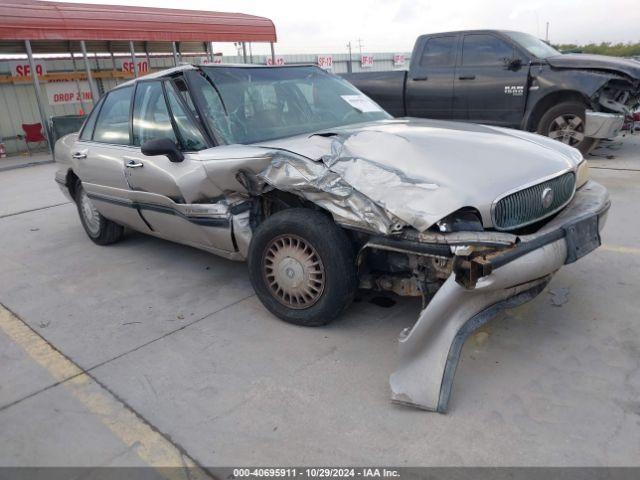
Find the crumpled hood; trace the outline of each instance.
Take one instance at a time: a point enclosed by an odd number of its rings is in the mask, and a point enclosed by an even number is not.
[[[346,127],[310,136],[301,136],[262,143],[263,147],[282,149],[322,163],[334,174],[338,175],[348,184],[397,218],[421,231],[462,207],[474,207],[480,211],[485,226],[491,227],[490,209],[493,202],[500,195],[575,167],[583,157],[577,150],[547,138],[525,132],[481,125],[410,118],[376,122]]]
[[[637,80],[640,80],[640,62],[633,60],[602,55],[573,53],[574,54],[565,54],[549,57],[546,60],[552,67],[557,68],[597,69],[607,70],[622,73],[630,76]]]

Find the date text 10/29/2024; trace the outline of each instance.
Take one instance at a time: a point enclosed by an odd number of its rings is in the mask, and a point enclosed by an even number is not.
[[[233,477],[238,478],[283,478],[356,478],[400,478],[399,470],[384,468],[367,467],[363,468],[344,468],[322,467],[310,468],[307,467],[303,468],[238,468],[233,470]]]

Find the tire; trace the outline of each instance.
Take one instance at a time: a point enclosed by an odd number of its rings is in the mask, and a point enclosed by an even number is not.
[[[585,112],[586,108],[583,103],[576,101],[567,101],[554,106],[544,113],[538,124],[537,133],[544,135],[562,142],[580,150],[584,156],[597,145],[596,139],[584,136],[585,118]]]
[[[87,195],[80,181],[77,181],[75,191],[75,201],[83,228],[91,240],[98,245],[108,245],[119,241],[122,237],[124,233],[124,227],[102,216],[97,210]]]
[[[353,248],[345,232],[326,215],[317,211],[301,208],[294,208],[278,212],[268,218],[256,228],[249,247],[248,262],[250,279],[258,297],[269,311],[284,321],[301,326],[319,326],[327,324],[340,315],[352,302],[357,289],[357,275]]]

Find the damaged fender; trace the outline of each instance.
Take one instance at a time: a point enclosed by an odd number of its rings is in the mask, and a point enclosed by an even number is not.
[[[574,262],[600,244],[600,232],[605,224],[610,203],[606,189],[595,182],[589,182],[576,195],[573,202],[562,212],[535,234],[520,237],[515,245],[486,257],[492,266],[488,275],[479,278],[467,289],[457,281],[455,270],[449,277],[423,310],[413,327],[402,332],[399,339],[399,367],[390,377],[392,401],[442,413],[447,411],[456,368],[464,342],[470,334],[505,308],[511,308],[535,298],[549,282],[555,272],[565,264]],[[595,216],[597,226],[596,231],[577,227],[586,220],[590,222]]]

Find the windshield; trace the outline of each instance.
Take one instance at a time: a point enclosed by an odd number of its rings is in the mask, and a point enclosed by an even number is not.
[[[203,115],[210,129],[224,144],[248,144],[358,123],[392,118],[388,113],[346,81],[315,67],[304,67],[253,68],[241,67],[203,67],[202,69],[213,83],[208,82],[198,74],[192,83],[193,92],[204,110]]]
[[[544,59],[553,56],[561,55],[561,53],[543,41],[532,35],[520,32],[503,32],[508,36],[537,58]]]

